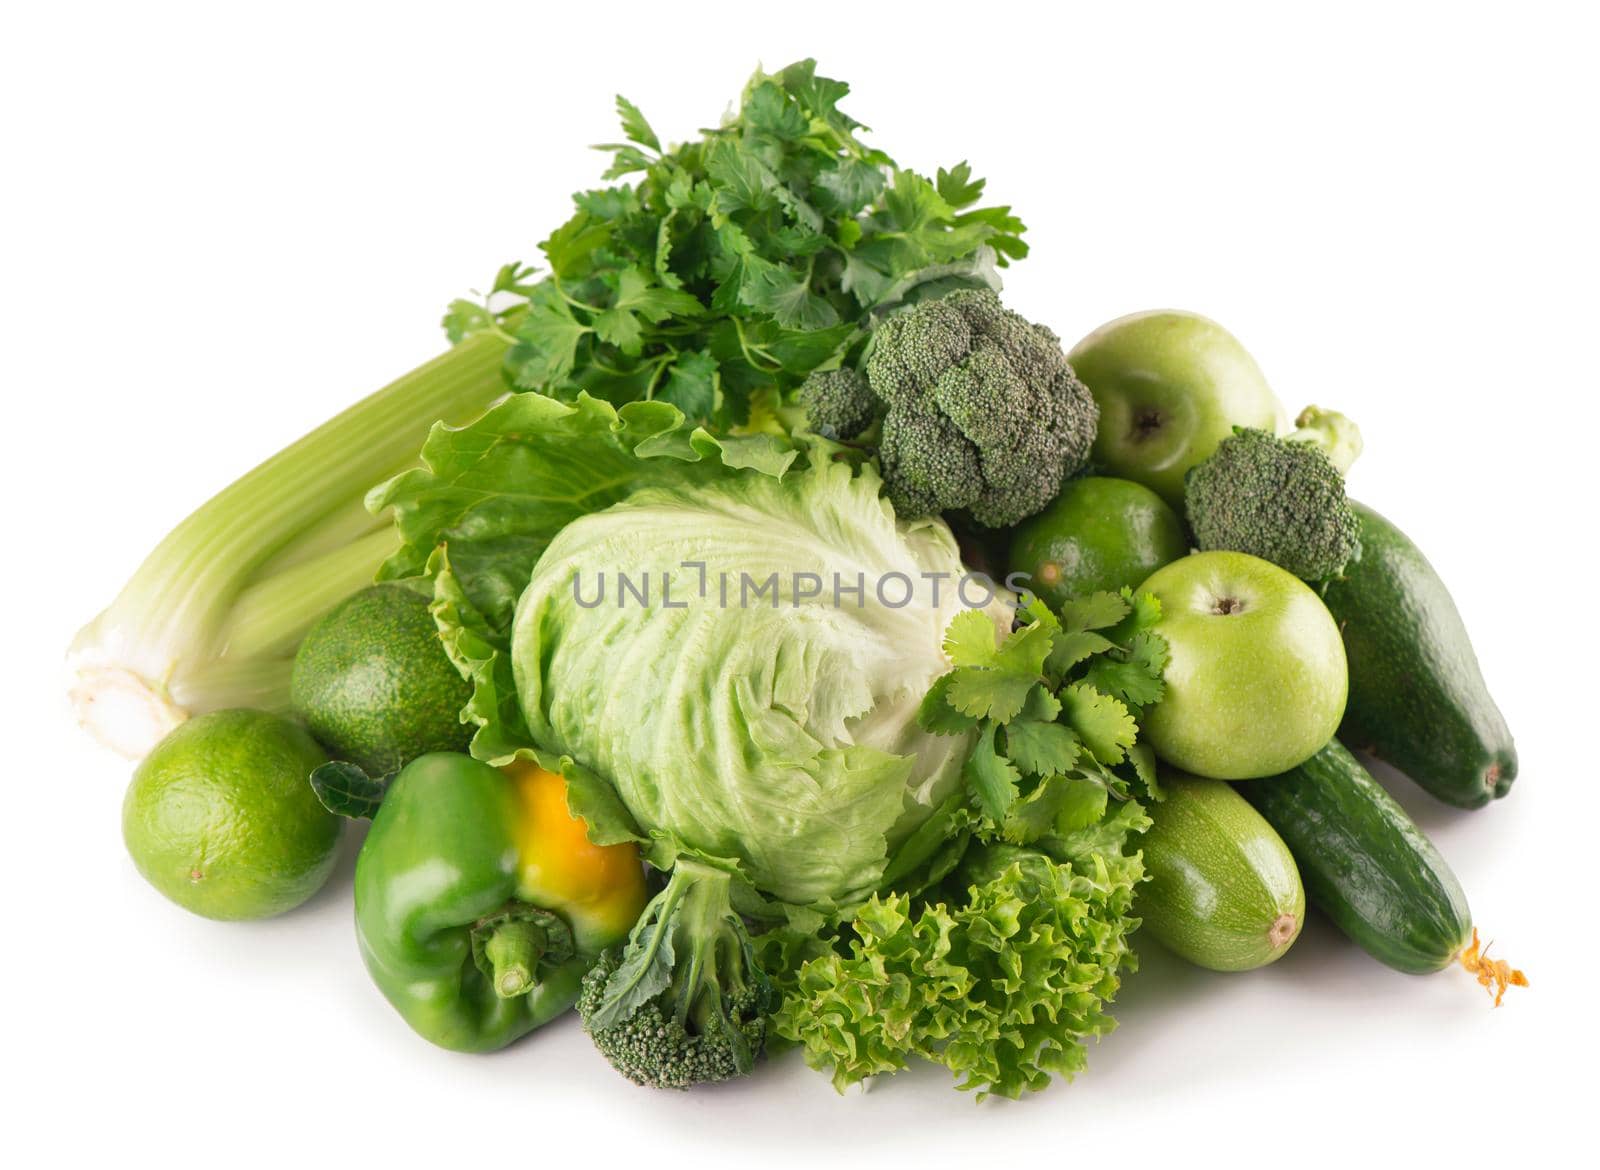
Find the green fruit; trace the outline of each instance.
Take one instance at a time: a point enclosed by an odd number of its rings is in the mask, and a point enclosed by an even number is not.
[[[123,839],[140,873],[165,896],[190,911],[216,920],[263,919],[300,905],[324,884],[333,866],[341,821],[322,807],[309,785],[309,773],[328,759],[310,735],[294,722],[265,712],[237,708],[194,717],[168,734],[137,767],[123,806]]]
[[[1489,693],[1463,621],[1445,585],[1419,549],[1392,524],[1366,506],[1353,505],[1360,522],[1361,556],[1324,593],[1325,602],[1340,625],[1349,662],[1350,698],[1340,735],[1348,742],[1389,763],[1438,798],[1463,808],[1476,808],[1507,794],[1517,774],[1518,756],[1506,721]]]
[[[309,632],[296,654],[291,679],[291,702],[319,741],[337,758],[353,761],[375,777],[396,771],[412,759],[434,751],[464,751],[473,731],[459,716],[472,691],[446,655],[425,597],[401,585],[378,585],[357,592],[321,619]]]
[[[1139,842],[1149,880],[1140,889],[1136,912],[1149,932],[1175,953],[1198,965],[1220,971],[1242,971],[1263,966],[1281,957],[1298,937],[1305,915],[1305,894],[1294,858],[1271,825],[1225,782],[1168,774],[1160,778],[1164,799],[1151,805],[1152,826]]]
[[[1274,431],[1282,410],[1260,370],[1245,348],[1220,325],[1196,314],[1176,311],[1150,311],[1122,317],[1098,328],[1078,343],[1067,357],[1078,377],[1089,387],[1101,411],[1092,457],[1107,472],[1149,486],[1176,508],[1183,507],[1184,477],[1189,469],[1208,458],[1237,425]]]
[[[1158,597],[1163,613],[1153,629],[1166,640],[1170,654],[1164,699],[1147,713],[1143,730],[1158,756],[1176,767],[1199,776],[1235,780],[1275,775],[1303,762],[1334,736],[1344,711],[1347,694],[1346,659],[1338,628],[1323,603],[1304,582],[1269,562],[1241,553],[1216,551],[1193,554],[1162,567],[1139,588]]]
[[[1286,774],[1239,785],[1239,792],[1272,824],[1297,858],[1311,902],[1357,944],[1384,963],[1403,972],[1421,974],[1443,969],[1458,955],[1471,936],[1472,918],[1463,889],[1441,855],[1405,812],[1337,740]]]
[[[1140,584],[1156,569],[1188,553],[1187,541],[1178,514],[1150,489],[1127,480],[1104,477],[1084,477],[1069,481],[1050,507],[1019,525],[1011,542],[1008,566],[1010,573],[1029,575],[1023,584],[1057,609],[1069,599],[1100,591],[1115,591]]]

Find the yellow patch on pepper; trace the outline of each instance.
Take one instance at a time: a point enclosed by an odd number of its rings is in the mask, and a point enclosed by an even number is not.
[[[570,925],[579,949],[593,954],[625,938],[647,901],[643,867],[636,846],[631,843],[601,846],[589,841],[586,822],[568,811],[565,779],[529,761],[517,761],[502,769],[514,783],[522,814],[515,834],[520,864],[519,880],[524,900],[561,915]]]

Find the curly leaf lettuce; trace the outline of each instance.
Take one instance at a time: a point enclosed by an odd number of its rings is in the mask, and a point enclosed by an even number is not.
[[[774,1024],[777,1035],[800,1045],[810,1066],[830,1070],[837,1089],[906,1067],[913,1056],[942,1064],[958,1077],[961,1089],[1013,1098],[1046,1087],[1054,1076],[1071,1077],[1084,1067],[1086,1041],[1106,1035],[1116,1024],[1106,1010],[1120,983],[1121,972],[1136,966],[1128,940],[1139,921],[1130,916],[1135,885],[1144,878],[1141,857],[1124,852],[1127,840],[1149,825],[1140,807],[1129,800],[1098,821],[1094,831],[1052,839],[1052,852],[997,844],[975,846],[941,899],[915,900],[903,894],[876,897],[860,910],[842,942],[797,964]]]

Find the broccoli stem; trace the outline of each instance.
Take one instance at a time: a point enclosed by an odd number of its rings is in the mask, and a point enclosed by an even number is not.
[[[1305,408],[1295,420],[1296,430],[1285,437],[1289,441],[1310,443],[1323,451],[1341,474],[1346,474],[1363,450],[1363,442],[1360,430],[1356,423],[1341,413],[1312,405]]]
[[[680,860],[678,870],[684,871],[685,890],[681,910],[681,936],[695,941],[687,962],[680,964],[674,974],[672,991],[677,1021],[692,1032],[701,1034],[722,1015],[721,1001],[724,996],[744,986],[735,956],[720,955],[730,945],[737,952],[743,927],[731,905],[731,875],[719,869]]]

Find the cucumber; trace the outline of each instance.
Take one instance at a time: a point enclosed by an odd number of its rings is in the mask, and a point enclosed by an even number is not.
[[[1422,974],[1448,966],[1471,938],[1471,915],[1461,885],[1431,842],[1337,739],[1304,763],[1280,776],[1239,783],[1238,790],[1278,832],[1297,860],[1311,904],[1329,916],[1341,931],[1376,958],[1399,971]]]
[[[1241,971],[1263,966],[1282,956],[1298,936],[1305,914],[1305,894],[1293,856],[1273,828],[1224,782],[1168,773],[1160,780],[1164,798],[1149,811],[1153,822],[1140,843],[1149,881],[1140,888],[1137,911],[1145,929],[1178,955],[1200,966],[1219,971]]]
[[[1361,557],[1326,588],[1324,598],[1344,637],[1349,674],[1349,693],[1340,739],[1390,764],[1439,799],[1463,808],[1477,808],[1509,792],[1519,767],[1513,740],[1502,714],[1490,696],[1460,615],[1443,582],[1416,546],[1392,524],[1367,507],[1354,505],[1361,522]]]

